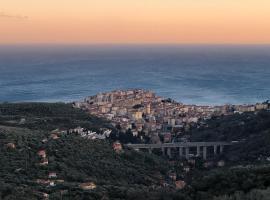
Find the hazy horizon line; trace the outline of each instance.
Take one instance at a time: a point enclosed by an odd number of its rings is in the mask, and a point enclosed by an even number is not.
[[[42,46],[40,45],[47,46],[91,46],[89,45],[104,46],[130,46],[151,45],[156,46],[154,45],[167,46],[270,46],[270,42],[268,43],[206,43],[208,42],[202,43],[177,43],[173,43],[167,42],[169,43],[157,42],[128,42],[124,43],[118,42],[93,42],[79,43],[81,42],[75,43],[68,43],[56,42],[58,43],[52,42],[39,42],[29,43],[24,42],[20,43],[0,43],[0,46]]]

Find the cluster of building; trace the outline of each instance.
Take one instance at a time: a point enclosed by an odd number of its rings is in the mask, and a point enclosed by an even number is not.
[[[109,137],[112,131],[112,130],[105,128],[101,128],[98,133],[89,129],[80,127],[76,127],[76,128],[65,130],[56,129],[52,131],[49,137],[50,138],[45,138],[41,141],[44,143],[48,142],[49,139],[55,140],[60,138],[65,135],[70,134],[75,134],[86,139],[93,140],[97,140],[95,139],[102,140],[103,140]]]
[[[110,129],[104,128],[100,130],[102,134],[99,134],[90,130],[84,128],[78,127],[77,128],[66,130],[56,129],[50,132],[50,134],[48,138],[44,138],[42,141],[44,144],[51,141],[52,140],[56,140],[68,134],[75,134],[79,136],[84,138],[93,140],[98,139],[105,139],[110,136],[111,131]],[[51,170],[46,178],[36,179],[35,183],[41,186],[48,187],[54,187],[62,184],[66,181],[62,179],[59,179],[57,173],[52,171]],[[49,161],[47,151],[44,147],[44,149],[40,149],[37,153],[39,163],[36,164],[44,167],[49,165]],[[95,183],[93,182],[86,182],[84,183],[79,183],[78,187],[83,190],[92,190],[96,188],[97,187]],[[36,190],[36,194],[44,198],[45,199],[49,199],[49,195],[50,194],[37,191]],[[60,190],[61,196],[62,194],[66,194],[69,192],[66,190]]]
[[[112,130],[104,128],[102,129],[100,134],[96,132],[80,127],[76,127],[78,128],[70,129],[69,128],[68,133],[74,133],[79,135],[84,138],[92,140],[99,139],[99,140],[103,140],[109,137],[112,131]]]
[[[153,137],[161,135],[163,142],[171,142],[174,135],[181,135],[185,130],[189,129],[191,124],[195,124],[203,120],[211,118],[212,116],[227,115],[237,112],[239,113],[264,109],[269,109],[269,103],[264,103],[253,105],[234,105],[212,106],[184,105],[185,104],[174,101],[170,99],[165,99],[156,95],[154,92],[140,89],[133,89],[131,90],[118,90],[110,92],[97,94],[98,95],[87,97],[81,102],[74,102],[74,106],[88,111],[90,114],[105,118],[111,121],[114,126],[118,128],[123,132],[130,130],[134,136],[137,136],[139,132],[144,132],[145,134]],[[159,137],[156,137],[158,142]]]

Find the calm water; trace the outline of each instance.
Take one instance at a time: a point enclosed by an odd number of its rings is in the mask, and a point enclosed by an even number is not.
[[[126,46],[100,46],[0,46],[0,101],[8,101],[12,102],[23,101],[69,101],[81,99],[86,96],[93,95],[99,92],[128,88],[142,88],[154,90],[157,94],[186,103],[207,104],[218,104],[231,103],[235,104],[260,102],[270,98],[270,46],[168,46],[148,45]]]

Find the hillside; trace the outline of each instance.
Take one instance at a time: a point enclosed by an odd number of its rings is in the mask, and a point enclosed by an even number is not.
[[[110,124],[104,120],[88,114],[78,109],[73,108],[72,104],[58,103],[20,103],[16,104],[4,103],[0,105],[0,124],[10,126],[23,127],[28,128],[34,130],[41,129],[39,130],[50,131],[56,129],[64,129],[73,128],[79,126],[90,129],[99,131],[97,130],[100,128],[108,127],[112,128]]]
[[[214,200],[233,199],[239,200],[256,195],[261,195],[257,200],[266,200],[270,185],[270,167],[267,161],[255,162],[259,153],[266,157],[268,152],[269,118],[269,112],[247,113],[240,115],[226,116],[210,119],[202,128],[191,130],[192,140],[216,141],[221,140],[233,140],[240,141],[224,156],[233,162],[226,167],[208,169],[202,168],[200,162],[188,172],[183,171],[183,161],[172,162],[152,154],[125,149],[119,152],[115,151],[110,140],[92,140],[84,138],[75,133],[62,131],[80,126],[99,132],[102,127],[112,128],[109,123],[104,120],[89,115],[83,111],[72,108],[71,104],[57,103],[25,103],[21,104],[0,104],[0,199],[28,200],[41,199],[71,200],[82,199],[163,199],[172,200],[176,199],[183,200]],[[177,190],[174,183],[170,177],[171,172],[176,172],[176,179],[185,180],[187,184],[185,188]],[[56,128],[57,138],[53,133]],[[246,146],[244,142],[248,142],[250,146]],[[246,162],[251,164],[246,166]]]
[[[35,191],[45,192],[55,195],[59,195],[59,190],[68,190],[70,195],[74,197],[84,195],[84,192],[78,189],[79,184],[91,181],[97,185],[97,190],[91,193],[101,199],[101,195],[111,197],[125,198],[128,188],[133,188],[135,191],[140,190],[149,190],[150,186],[159,185],[160,178],[165,176],[168,169],[166,162],[147,154],[143,154],[127,151],[121,154],[115,153],[109,143],[102,141],[88,141],[77,136],[67,135],[55,140],[51,139],[44,144],[41,142],[42,136],[46,136],[46,134],[26,129],[4,127],[0,126],[1,148],[0,154],[1,160],[1,175],[0,180],[2,183],[2,198],[11,195],[14,191],[13,189],[20,194],[20,189],[25,192],[26,197],[31,198],[27,196]],[[54,171],[57,175],[57,179],[65,181],[55,187],[49,187],[36,183],[36,179],[48,180],[48,174]],[[40,150],[45,150],[49,164],[45,166],[38,166],[41,161],[37,153]],[[16,144],[16,148],[12,149],[3,144],[6,141],[12,141]],[[31,189],[31,193],[26,192]]]
[[[50,132],[56,128],[73,128],[80,126],[98,130],[102,127],[110,126],[103,120],[90,116],[79,110],[74,109],[68,104],[28,104],[2,104],[0,107],[1,114],[0,121],[0,167],[0,193],[2,199],[37,199],[45,193],[50,194],[51,199],[59,199],[64,197],[68,199],[82,199],[87,196],[87,199],[99,199],[103,198],[118,199],[125,199],[128,197],[139,198],[141,193],[145,198],[148,195],[153,196],[161,194],[160,180],[164,179],[170,168],[167,162],[155,156],[138,152],[130,151],[126,150],[122,153],[116,153],[108,141],[90,140],[85,139],[75,134],[62,134],[59,138],[55,139],[51,138]],[[80,183],[91,182],[97,186],[95,190],[86,191],[79,188]],[[53,181],[47,176],[52,172],[58,174],[55,182],[56,186],[50,187],[46,180]],[[48,164],[41,166],[39,164],[45,161],[37,154],[41,150],[45,151]],[[16,146],[9,145],[11,143]]]
[[[227,159],[236,162],[254,162],[260,160],[264,161],[270,159],[270,111],[261,111],[259,112],[249,112],[241,114],[237,114],[226,116],[216,117],[207,121],[205,125],[199,128],[195,128],[190,132],[192,141],[234,141],[234,145],[230,147],[226,155]]]

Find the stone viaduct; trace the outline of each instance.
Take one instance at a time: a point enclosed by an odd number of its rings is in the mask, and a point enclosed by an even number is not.
[[[172,158],[172,149],[173,149],[177,151],[180,158],[184,158],[189,159],[191,155],[190,152],[191,149],[196,149],[196,156],[201,156],[205,161],[207,158],[207,153],[212,150],[212,151],[214,155],[221,154],[223,153],[224,149],[225,146],[229,146],[233,144],[229,142],[185,142],[181,143],[172,143],[152,144],[127,144],[124,146],[137,150],[147,149],[151,154],[153,149],[161,149],[162,153],[165,157],[166,154],[169,158]]]

